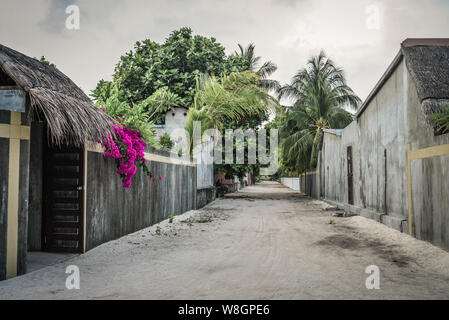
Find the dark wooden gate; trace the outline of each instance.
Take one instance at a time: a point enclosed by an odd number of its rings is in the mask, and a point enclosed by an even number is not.
[[[55,252],[83,252],[84,228],[84,198],[83,190],[84,182],[84,153],[82,149],[67,147],[46,147],[44,150],[44,189],[43,240],[42,238],[44,251]]]
[[[354,204],[353,193],[353,165],[352,150],[352,146],[348,146],[347,149],[347,163],[348,183],[348,203],[352,205]]]

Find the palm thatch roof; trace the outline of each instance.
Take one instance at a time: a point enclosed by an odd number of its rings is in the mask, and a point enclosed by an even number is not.
[[[423,111],[425,115],[441,112],[441,106],[445,105],[449,105],[449,39],[429,39],[426,41],[419,42],[418,39],[411,39],[403,42],[402,46],[402,50],[408,70],[416,86],[418,96],[421,102]]]
[[[80,88],[57,68],[44,64],[39,61],[0,44],[0,69],[6,74],[23,90],[28,93],[34,115],[43,115],[47,123],[52,143],[58,145],[66,143],[81,146],[88,140],[96,141],[112,130],[109,117],[94,106],[92,102]]]
[[[433,121],[427,115],[441,112],[441,107],[449,105],[449,39],[434,39],[428,38],[426,39],[407,39],[402,42],[400,51],[357,112],[357,118],[361,115],[378,92],[396,69],[403,59],[416,87],[418,96],[421,103],[422,110],[426,117],[428,123],[433,125]]]

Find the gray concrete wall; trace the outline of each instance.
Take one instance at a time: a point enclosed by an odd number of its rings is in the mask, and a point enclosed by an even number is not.
[[[414,235],[419,239],[428,241],[449,251],[449,154],[430,158],[412,160],[411,165],[412,207],[412,229]],[[433,127],[429,125],[422,111],[414,82],[409,77],[408,81],[407,100],[408,104],[407,109],[408,133],[411,150],[416,150],[439,145],[449,144],[449,134],[435,136]]]
[[[407,144],[411,143],[411,151],[449,143],[449,134],[435,136],[433,127],[426,122],[417,93],[415,85],[403,61],[402,61],[359,118],[343,130],[341,136],[325,132],[320,169],[321,191],[325,199],[341,205],[349,211],[374,219],[400,231],[407,232],[408,209]],[[432,158],[413,160],[411,165],[412,201],[412,217],[413,233],[417,238],[429,241],[449,250],[449,203],[447,190],[449,186],[449,155]],[[348,205],[348,188],[346,150],[347,146],[352,146],[353,156],[354,206]]]
[[[149,162],[149,168],[156,177],[163,176],[162,182],[157,179],[150,181],[139,169],[134,177],[131,188],[127,190],[123,190],[121,180],[115,172],[117,167],[112,159],[105,159],[102,153],[88,152],[87,159],[86,213],[86,249],[89,250],[103,243],[152,225],[166,219],[171,215],[177,215],[196,208],[196,167],[152,161]],[[169,153],[152,151],[154,153],[167,155]]]
[[[306,174],[302,174],[298,177],[284,177],[280,179],[281,183],[282,184],[293,190],[301,192],[313,198],[320,199],[320,176],[318,170],[309,170]]]
[[[323,149],[324,169],[325,198],[342,203],[348,203],[347,152],[347,147],[352,145],[353,161],[353,173],[354,205],[362,208],[366,208],[391,215],[400,218],[405,218],[407,214],[407,182],[405,173],[407,168],[406,155],[406,145],[407,135],[405,90],[408,79],[408,74],[403,61],[370,103],[365,111],[358,120],[351,123],[348,127],[344,129],[341,136],[325,132]]]
[[[205,206],[210,203],[216,199],[216,189],[214,186],[210,186],[212,187],[206,188],[197,189],[196,204],[196,209],[199,209]]]

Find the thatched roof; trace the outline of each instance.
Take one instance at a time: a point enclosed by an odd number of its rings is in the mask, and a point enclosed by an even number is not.
[[[64,143],[70,143],[79,146],[83,145],[87,140],[96,141],[112,129],[109,117],[94,106],[92,102],[80,88],[57,68],[44,64],[37,60],[27,56],[0,44],[0,68],[6,74],[22,89],[29,94],[33,115],[42,114],[47,122],[52,142],[57,145]]]
[[[402,45],[402,50],[405,60],[407,68],[416,86],[418,96],[422,104],[423,111],[426,115],[441,112],[441,106],[449,104],[449,39],[438,39],[438,42],[433,43],[430,41],[421,43],[414,38],[413,41],[407,39]]]
[[[420,100],[423,112],[427,116],[431,114],[441,112],[441,106],[449,105],[449,39],[407,39],[401,43],[401,49],[380,80],[359,109],[357,113],[357,118],[361,115],[374,97],[393,73],[402,60],[405,59],[406,66],[412,78],[417,89],[417,93]],[[428,123],[433,124],[433,122],[427,117]]]

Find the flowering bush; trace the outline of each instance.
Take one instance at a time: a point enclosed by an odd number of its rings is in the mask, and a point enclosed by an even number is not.
[[[97,107],[114,119],[113,124],[114,136],[109,135],[100,142],[105,149],[104,156],[115,160],[117,167],[116,171],[122,179],[124,189],[130,188],[133,176],[135,175],[138,167],[141,167],[150,180],[154,180],[152,174],[147,167],[144,153],[147,143],[153,146],[155,145],[154,130],[153,123],[149,121],[148,110],[146,110],[147,101],[132,105],[119,99],[119,90],[118,86],[114,86],[111,90],[111,96],[105,101],[97,101]],[[163,180],[160,176],[158,180]]]
[[[115,159],[117,166],[117,173],[122,178],[123,188],[128,189],[131,185],[132,179],[136,172],[138,166],[142,168],[145,174],[149,176],[153,180],[152,174],[147,167],[144,152],[146,145],[145,141],[143,141],[140,133],[123,125],[117,123],[113,125],[115,136],[114,140],[110,135],[105,141],[101,142],[105,149],[104,156]]]

